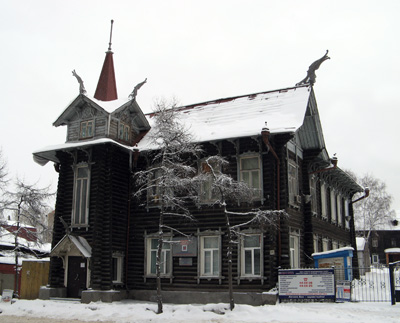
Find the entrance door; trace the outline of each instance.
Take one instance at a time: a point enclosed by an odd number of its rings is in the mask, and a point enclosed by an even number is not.
[[[67,295],[67,297],[74,298],[80,298],[81,296],[82,290],[86,289],[87,271],[87,260],[83,257],[73,256],[69,256],[68,259]]]

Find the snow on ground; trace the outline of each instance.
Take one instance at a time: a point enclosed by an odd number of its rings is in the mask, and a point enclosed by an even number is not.
[[[261,306],[237,305],[233,311],[228,311],[228,304],[188,305],[182,305],[164,304],[164,313],[159,315],[155,314],[157,307],[155,303],[128,300],[111,303],[103,303],[99,302],[87,304],[82,304],[77,301],[31,300],[17,300],[14,304],[6,303],[0,303],[1,314],[0,321],[2,316],[22,316],[35,318],[40,317],[59,319],[102,322],[102,321],[127,323],[128,322],[161,322],[166,323],[189,322],[193,323],[202,322],[234,323],[239,322],[272,322],[276,323],[313,322],[327,322],[354,323],[383,322],[387,323],[400,322],[400,304],[392,306],[389,302],[373,303],[291,303]]]

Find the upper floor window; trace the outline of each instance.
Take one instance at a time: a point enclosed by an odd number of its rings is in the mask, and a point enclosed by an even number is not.
[[[289,160],[288,165],[288,179],[289,199],[289,204],[294,205],[298,205],[299,203],[298,198],[299,194],[299,190],[298,167],[295,161],[291,160]]]
[[[378,239],[376,238],[372,238],[372,247],[377,248],[378,246]]]
[[[322,183],[321,186],[321,212],[322,218],[327,219],[328,217],[328,209],[327,192],[327,187],[325,183]]]
[[[240,159],[240,180],[244,182],[251,188],[254,190],[254,196],[260,199],[261,195],[261,173],[260,160],[259,156],[241,156]]]
[[[73,214],[72,225],[77,226],[86,225],[88,224],[89,202],[89,188],[90,174],[90,170],[87,164],[83,164],[77,166],[75,170],[74,197],[74,201]]]
[[[320,252],[319,251],[319,239],[317,234],[315,234],[313,235],[313,239],[314,253]]]
[[[329,239],[325,238],[323,238],[322,243],[322,250],[323,252],[331,250],[329,248]]]
[[[262,235],[258,234],[254,234],[250,235],[245,235],[241,242],[241,270],[242,276],[261,276],[261,261],[262,257],[261,252],[262,239]]]
[[[130,139],[130,126],[122,122],[120,122],[119,127],[118,137],[120,140],[129,141]]]
[[[350,218],[349,203],[348,199],[345,199],[344,204],[344,209],[345,223],[345,227],[348,229],[350,229]]]
[[[338,194],[337,197],[337,213],[338,225],[341,226],[342,226],[343,222],[343,213],[342,198],[340,194]]]
[[[201,183],[201,194],[200,198],[202,202],[213,202],[217,200],[218,198],[218,194],[213,188],[214,177],[212,176],[212,172],[220,173],[220,169],[221,168],[216,165],[209,162],[203,161],[200,164],[200,172],[204,174],[208,175],[207,179]]]
[[[337,223],[337,216],[336,199],[336,195],[334,189],[331,189],[330,193],[331,211],[331,222],[333,223]]]
[[[90,120],[86,121],[82,121],[80,127],[80,138],[82,139],[89,138],[93,137],[94,133],[94,122],[93,120]]]
[[[200,275],[208,277],[220,277],[220,236],[201,236],[200,239]]]
[[[147,263],[146,273],[151,276],[156,275],[157,258],[158,244],[159,238],[147,238],[147,253],[146,257]],[[160,274],[164,276],[168,276],[171,274],[172,260],[171,245],[164,242],[162,246],[160,264]]]
[[[310,187],[310,193],[311,211],[315,214],[317,214],[317,189],[316,191],[317,180],[316,176],[312,175],[311,176],[309,181]]]
[[[160,202],[160,197],[161,199],[160,192],[160,185],[159,187],[160,182],[160,178],[162,173],[161,169],[156,169],[151,173],[149,178],[147,194],[148,200],[148,204],[153,205],[158,205]]]

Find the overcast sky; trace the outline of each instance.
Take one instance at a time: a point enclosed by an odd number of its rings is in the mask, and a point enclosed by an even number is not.
[[[164,0],[142,1],[28,0],[12,1],[0,0],[1,75],[0,80],[0,146],[8,162],[10,174],[43,185],[51,184],[56,190],[57,174],[50,164],[42,167],[34,163],[31,152],[46,146],[65,142],[66,127],[54,128],[52,124],[79,92],[79,86],[71,72],[74,68],[83,80],[89,95],[94,93],[109,41],[110,20],[115,19],[112,44],[119,98],[127,97],[136,84],[148,78],[147,83],[140,90],[136,99],[144,112],[150,112],[155,99],[177,97],[182,105],[221,98],[291,87],[304,78],[309,65],[329,51],[330,60],[324,62],[317,72],[317,80],[314,87],[326,143],[329,154],[337,153],[340,168],[352,170],[359,175],[370,173],[386,182],[388,191],[394,198],[393,208],[400,211],[400,154],[398,145],[400,112],[400,40],[400,1],[337,1],[284,1],[218,1]]]

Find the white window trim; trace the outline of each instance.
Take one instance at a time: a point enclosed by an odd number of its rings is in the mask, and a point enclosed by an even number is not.
[[[73,200],[71,220],[71,226],[74,227],[86,227],[88,226],[89,218],[89,212],[90,192],[91,172],[91,168],[90,168],[88,163],[80,163],[78,164],[77,164],[73,167],[74,171],[74,179],[73,196]],[[86,193],[86,202],[85,200],[86,205],[84,217],[84,221],[78,222],[80,223],[76,223],[75,219],[77,215],[76,204],[76,199],[78,180],[78,169],[81,168],[87,168],[88,170],[87,182]],[[80,215],[81,220],[82,219],[82,215]]]
[[[323,248],[322,252],[328,251],[330,250],[329,247],[329,239],[327,238],[323,238],[322,241],[322,250]]]
[[[289,201],[289,205],[296,206],[300,205],[299,204],[297,198],[298,195],[299,197],[299,176],[298,171],[299,173],[297,162],[291,159],[288,159],[288,171],[287,169],[288,175],[288,189]],[[291,174],[290,169],[290,168],[294,168],[295,172],[294,178]]]
[[[259,233],[245,233],[245,236],[259,236],[260,238],[260,247],[258,248],[254,247],[252,248],[244,248],[244,238],[243,236],[240,240],[239,248],[240,246],[239,259],[239,264],[238,268],[240,268],[240,275],[239,275],[241,279],[261,278],[263,277],[264,269],[263,263],[264,255],[263,245],[264,243],[264,238],[262,233],[258,232]],[[245,274],[245,250],[249,250],[250,249],[254,250],[259,248],[260,252],[260,273],[259,275],[253,274]],[[252,264],[253,270],[252,270],[254,273],[254,253],[252,253],[252,257],[253,259]]]
[[[299,229],[295,229],[291,228],[290,230],[289,241],[289,250],[290,256],[289,254],[290,266],[292,268],[300,268],[301,261],[300,258],[300,254],[301,242],[300,238],[301,236],[301,232]],[[295,243],[297,239],[297,246],[294,242],[294,246],[292,249],[291,245],[291,241],[293,237]]]
[[[349,204],[349,200],[347,199],[345,199],[344,203],[345,209],[344,207],[345,223],[345,227],[346,229],[350,229],[350,219]]]
[[[123,276],[123,268],[124,258],[123,254],[119,253],[113,253],[112,258],[117,260],[117,269],[116,276],[117,274],[117,279],[112,281],[115,284],[119,284],[123,282],[122,278]],[[114,271],[114,268],[113,269]]]
[[[144,264],[145,268],[145,276],[148,277],[156,277],[156,273],[151,273],[151,252],[158,249],[151,249],[151,243],[152,239],[157,239],[158,241],[158,236],[159,235],[156,234],[152,235],[147,235],[145,238],[145,260]],[[173,259],[172,254],[172,246],[170,243],[169,256],[169,266],[168,271],[167,273],[163,273],[161,269],[160,277],[164,277],[168,278],[172,277],[172,263]],[[164,235],[164,243],[168,243],[165,241],[169,241],[172,239],[170,235]],[[161,253],[164,253],[164,250],[169,250],[163,248]],[[165,266],[164,269],[166,268]]]
[[[321,215],[323,219],[328,219],[328,211],[327,194],[327,184],[325,183],[321,183]]]
[[[257,169],[249,170],[242,170],[242,160],[247,159],[253,158],[257,158],[258,162],[258,167],[259,187],[255,188],[251,186],[250,187],[254,189],[254,200],[258,200],[262,199],[263,195],[263,179],[262,164],[260,156],[260,154],[256,154],[250,153],[252,154],[244,154],[239,156],[238,161],[239,165],[238,166],[238,177],[241,181],[245,182],[243,180],[243,173],[245,172],[249,172],[254,171]]]
[[[342,197],[340,193],[337,196],[337,218],[338,224],[341,228],[343,225],[343,212],[342,201]]]
[[[336,202],[337,202],[335,190],[332,188],[330,192],[331,211],[331,222],[335,224],[337,223],[337,209]]]

